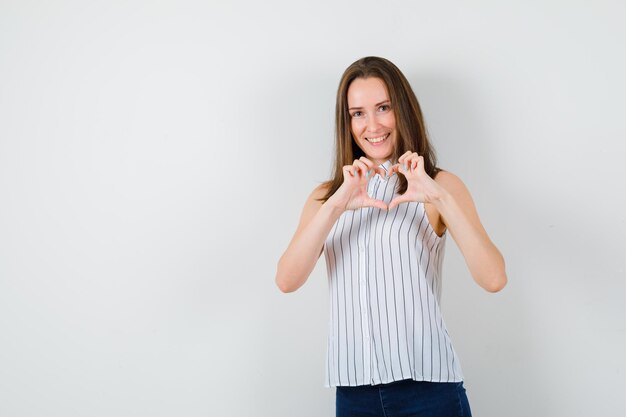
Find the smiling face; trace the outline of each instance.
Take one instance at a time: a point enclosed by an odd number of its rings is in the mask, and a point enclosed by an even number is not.
[[[396,125],[395,116],[385,83],[380,78],[370,77],[368,78],[357,78],[353,80],[348,89],[347,94],[348,109],[350,116],[351,132],[359,148],[365,153],[366,157],[379,166],[389,159],[393,153],[396,142]]]

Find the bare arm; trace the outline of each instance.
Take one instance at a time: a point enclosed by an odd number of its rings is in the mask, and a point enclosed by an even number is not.
[[[501,290],[507,283],[504,258],[495,245],[491,241],[480,220],[471,196],[461,179],[449,172],[443,171],[436,176],[435,180],[443,189],[439,198],[432,202],[441,215],[444,223],[462,252],[469,270],[476,283],[489,292],[496,292]]]
[[[352,165],[345,165],[343,169],[344,183],[323,205],[318,199],[325,195],[326,190],[323,185],[318,186],[312,193],[305,204],[298,227],[288,247],[278,262],[276,278],[276,284],[282,292],[293,292],[302,286],[306,281],[322,253],[324,243],[333,225],[345,210],[351,210],[368,206],[387,209],[387,205],[382,201],[371,198],[367,193],[368,178],[375,173],[384,175],[385,171],[381,168],[376,166],[364,156],[354,161]]]
[[[436,209],[441,217],[443,224],[449,229],[452,236],[462,252],[471,274],[478,285],[490,292],[500,291],[507,283],[504,259],[497,247],[493,244],[481,223],[471,196],[463,182],[455,175],[446,171],[439,172],[434,179],[427,175],[424,169],[424,159],[415,152],[407,151],[389,171],[394,172],[402,172],[406,177],[408,182],[407,191],[401,196],[396,197],[388,206],[392,208],[403,202],[418,201],[432,204]]]
[[[304,206],[298,227],[288,247],[278,262],[276,278],[276,283],[280,290],[286,293],[295,291],[305,283],[322,253],[324,243],[334,223],[340,216],[344,210],[333,206],[328,201],[324,203],[316,200],[324,194],[325,189],[319,186],[312,192]]]

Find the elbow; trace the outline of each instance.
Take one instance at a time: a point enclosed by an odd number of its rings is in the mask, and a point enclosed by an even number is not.
[[[277,271],[275,279],[275,282],[279,290],[284,293],[290,293],[295,291],[300,287],[294,284],[295,280],[289,279],[290,274],[286,272],[284,267],[282,264],[282,257],[278,264]]]
[[[498,251],[499,257],[499,262],[493,264],[491,269],[488,272],[482,281],[481,286],[487,291],[491,293],[496,293],[502,290],[506,286],[508,279],[507,280],[505,261],[501,254],[500,255]]]
[[[309,267],[288,257],[283,257],[278,261],[275,283],[282,293],[289,293],[294,292],[304,285],[310,275],[312,267]]]
[[[289,293],[293,292],[297,290],[297,288],[292,285],[286,280],[278,275],[277,274],[275,282],[278,288],[281,292],[285,293]]]
[[[502,281],[504,282],[493,283],[488,285],[484,287],[486,291],[487,291],[491,293],[496,293],[502,290],[505,286],[506,285],[506,281]]]
[[[506,274],[502,273],[502,274],[495,277],[491,279],[484,283],[483,288],[487,291],[491,293],[495,293],[501,291],[505,287],[507,283],[507,279]]]

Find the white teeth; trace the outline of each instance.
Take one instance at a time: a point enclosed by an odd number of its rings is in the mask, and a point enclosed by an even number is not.
[[[366,139],[372,143],[378,143],[382,141],[387,138],[388,135],[387,135],[376,138],[368,138]]]

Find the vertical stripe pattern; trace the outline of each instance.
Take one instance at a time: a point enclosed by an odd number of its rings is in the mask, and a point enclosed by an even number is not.
[[[446,232],[440,238],[434,231],[428,220],[423,203],[412,202],[402,204],[389,211],[369,207],[344,212],[336,222],[327,237],[324,248],[329,284],[330,303],[325,386],[330,387],[387,383],[404,379],[438,382],[459,382],[463,380],[459,360],[454,350],[440,310],[442,282],[441,271],[445,249]],[[394,175],[385,179],[375,174],[368,183],[368,194],[389,204],[396,195],[398,176]],[[392,163],[388,160],[381,166],[387,171]]]

